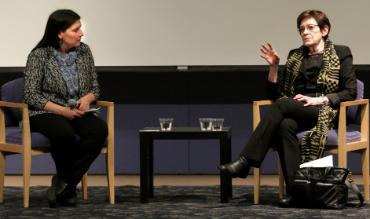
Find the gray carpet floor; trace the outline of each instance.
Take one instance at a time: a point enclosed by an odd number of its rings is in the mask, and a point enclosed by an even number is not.
[[[262,187],[261,192],[261,205],[253,205],[253,188],[250,186],[233,186],[233,196],[229,203],[220,203],[219,192],[219,186],[165,186],[155,187],[154,192],[154,198],[149,203],[145,204],[140,203],[139,194],[139,187],[133,186],[116,187],[116,204],[112,205],[108,204],[107,191],[106,187],[89,187],[89,199],[86,201],[79,199],[79,206],[74,208],[68,207],[61,207],[54,209],[49,208],[45,199],[45,195],[47,187],[32,187],[30,197],[30,208],[26,209],[22,208],[22,190],[18,187],[6,187],[4,194],[4,203],[0,205],[0,218],[113,218],[224,218],[336,218],[370,218],[370,205],[366,205],[361,208],[348,207],[341,210],[302,209],[294,208],[281,208],[277,206],[277,187]]]

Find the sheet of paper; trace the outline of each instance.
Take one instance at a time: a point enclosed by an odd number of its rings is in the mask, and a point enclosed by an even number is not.
[[[89,112],[95,112],[100,110],[100,107],[96,107],[98,108],[91,108],[88,110],[86,111]]]
[[[307,167],[332,167],[333,165],[333,155],[331,155],[318,159],[308,162],[304,163],[300,165],[300,168]]]

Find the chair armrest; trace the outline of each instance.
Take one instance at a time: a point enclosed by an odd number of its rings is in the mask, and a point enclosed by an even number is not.
[[[367,99],[359,99],[355,100],[342,102],[341,101],[340,106],[346,107],[350,106],[361,105],[368,104],[369,102],[369,100]]]
[[[270,105],[274,102],[271,100],[260,100],[256,101],[253,101],[253,110],[252,108],[253,114],[253,129],[255,129],[259,123],[261,119],[260,112],[260,106]]]
[[[27,109],[28,111],[28,105],[24,103],[16,103],[12,102],[0,101],[0,107],[16,108],[21,109]]]
[[[260,100],[256,101],[253,101],[253,105],[260,106],[266,105],[270,105],[274,102],[271,100]]]
[[[361,134],[361,140],[368,140],[369,136],[369,99],[357,99],[357,100],[341,102],[340,105],[339,113],[338,128],[338,142],[341,146],[342,145],[346,143],[346,131],[347,126],[346,113],[348,107],[353,106],[360,106],[361,120],[360,118]]]
[[[109,101],[96,101],[96,105],[98,106],[107,107],[114,106],[114,103]]]
[[[7,144],[12,146],[3,146],[6,151],[20,153],[24,153],[31,150],[31,136],[29,118],[29,114],[28,105],[24,103],[16,103],[12,102],[0,101],[0,109],[1,107],[0,114],[0,141],[2,144],[6,144],[6,134],[5,119],[5,115],[3,109],[4,107],[11,108],[16,108],[21,110],[22,112],[22,144],[23,146]]]

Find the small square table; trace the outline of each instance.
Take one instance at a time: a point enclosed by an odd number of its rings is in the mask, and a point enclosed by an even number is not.
[[[223,127],[221,131],[203,131],[198,127],[174,127],[169,131],[161,131],[159,127],[146,127],[140,130],[139,129],[140,141],[140,197],[142,203],[147,203],[150,198],[154,197],[153,192],[153,141],[160,139],[219,139],[220,143],[220,164],[225,164],[231,162],[231,128],[227,127]],[[220,173],[220,184],[221,202],[228,202],[228,199],[232,197],[232,177],[228,174]]]

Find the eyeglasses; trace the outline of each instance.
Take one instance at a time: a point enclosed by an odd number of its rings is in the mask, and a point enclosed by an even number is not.
[[[312,25],[307,25],[306,27],[302,26],[303,27],[298,28],[298,31],[301,35],[306,29],[310,32],[314,32],[312,31],[314,30],[316,26],[320,26],[319,25],[315,25],[311,24]]]

